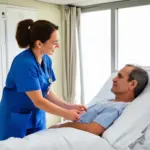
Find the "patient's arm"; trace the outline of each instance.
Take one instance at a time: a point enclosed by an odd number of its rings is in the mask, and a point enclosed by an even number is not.
[[[89,108],[87,112],[81,116],[83,117],[80,118],[80,122],[82,121],[82,123],[77,122],[71,122],[58,125],[54,126],[53,127],[53,128],[64,127],[70,127],[75,128],[77,129],[86,131],[92,133],[96,135],[98,135],[102,134],[105,130],[106,129],[111,125],[112,125],[112,124],[119,116],[118,110],[115,108],[104,109],[102,112],[97,115],[96,111],[91,107],[91,109]],[[90,123],[87,123],[88,122]]]
[[[105,130],[105,128],[98,124],[94,122],[86,124],[82,123],[73,122],[69,122],[67,123],[66,123],[59,125],[59,128],[64,127],[69,127],[74,128],[85,131],[92,133],[96,135],[98,135],[102,134]]]

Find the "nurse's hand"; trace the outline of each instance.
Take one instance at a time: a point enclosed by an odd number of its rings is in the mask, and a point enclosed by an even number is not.
[[[87,111],[87,107],[86,107],[82,105],[74,104],[67,104],[67,107],[70,111],[71,109],[75,109],[79,111],[81,112],[79,113],[84,113],[82,112]]]
[[[76,121],[80,119],[80,111],[76,110],[67,110],[67,112],[65,116],[65,119],[69,120]]]

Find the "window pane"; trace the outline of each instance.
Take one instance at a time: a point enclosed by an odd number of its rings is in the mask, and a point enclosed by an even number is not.
[[[83,13],[81,17],[81,33],[82,51],[83,71],[84,89],[86,105],[93,98],[101,88],[110,75],[111,73],[111,58],[110,39],[111,33],[110,29],[111,29],[110,23],[111,19],[110,10],[106,10],[104,11],[99,11],[95,12]]]
[[[118,11],[118,41],[119,39],[118,48],[118,69],[122,68],[125,64],[130,64],[128,63],[146,66],[150,66],[150,59],[149,61],[150,54],[149,56],[150,50],[150,25],[150,7],[148,4],[147,6],[143,6],[135,7],[120,9]]]

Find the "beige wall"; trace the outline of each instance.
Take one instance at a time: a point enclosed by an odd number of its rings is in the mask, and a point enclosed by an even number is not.
[[[37,14],[37,19],[45,19],[50,21],[54,23],[60,27],[59,31],[61,34],[61,19],[60,6],[58,5],[51,4],[39,2],[34,0],[0,0],[0,4],[6,4],[18,6],[33,8],[36,10]],[[62,66],[61,68],[62,62],[62,56],[61,49],[56,49],[54,56],[52,57],[53,61],[53,68],[55,72],[56,78],[57,79],[52,88],[53,90],[57,95],[62,97]],[[60,120],[60,117],[58,117],[51,115],[47,115],[47,126],[54,124]],[[61,40],[60,38],[60,42],[61,44]]]

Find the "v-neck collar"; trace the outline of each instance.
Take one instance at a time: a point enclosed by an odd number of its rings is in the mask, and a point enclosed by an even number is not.
[[[39,64],[43,72],[46,74],[46,65],[44,57],[44,56],[43,54],[42,61],[41,65]]]
[[[41,66],[38,62],[39,67],[41,71],[44,75],[47,75],[47,65],[46,67],[47,64],[45,62],[45,56],[43,55],[42,59],[42,63]],[[43,64],[43,68],[42,66]]]
[[[35,62],[37,65],[42,75],[43,73],[46,77],[47,73],[47,68],[46,70],[47,66],[46,68],[45,58],[45,55],[42,56],[42,59],[43,67],[42,69],[42,64],[41,64],[37,61],[35,56],[31,49],[28,49],[32,55],[35,61]]]

